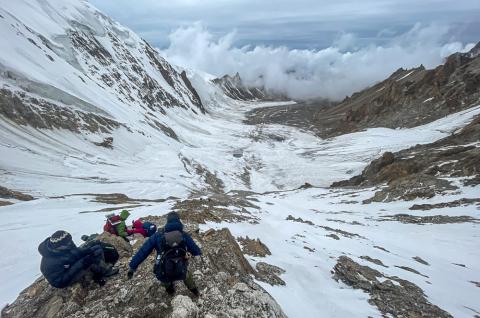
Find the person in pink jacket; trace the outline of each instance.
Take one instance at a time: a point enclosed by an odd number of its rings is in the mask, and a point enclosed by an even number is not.
[[[136,233],[140,234],[145,237],[149,237],[153,235],[156,231],[157,229],[155,225],[153,223],[149,222],[144,222],[140,219],[136,219],[138,220],[133,221],[132,229],[127,229],[127,231],[128,235],[132,235]]]

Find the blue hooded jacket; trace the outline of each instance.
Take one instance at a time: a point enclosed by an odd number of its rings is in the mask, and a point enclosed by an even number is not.
[[[163,251],[161,243],[163,239],[164,233],[175,231],[179,231],[183,233],[183,239],[185,243],[187,248],[187,252],[191,253],[193,256],[197,256],[201,255],[201,250],[194,241],[189,234],[183,232],[183,225],[179,219],[175,218],[176,219],[169,220],[164,227],[163,231],[159,230],[146,241],[133,257],[130,262],[129,266],[131,270],[135,271],[138,267],[151,253],[154,248],[157,252],[157,255],[162,254]]]
[[[86,248],[80,248],[76,247],[73,241],[65,248],[56,248],[50,244],[50,238],[47,238],[39,245],[38,250],[42,256],[40,270],[49,283],[54,287],[59,288],[63,288],[70,286],[75,277],[88,268],[91,263],[86,264],[85,260],[88,255],[93,254],[96,249],[101,248],[100,246],[96,245]]]

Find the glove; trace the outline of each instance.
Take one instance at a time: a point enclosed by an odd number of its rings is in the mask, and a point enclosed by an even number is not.
[[[131,269],[130,269],[127,274],[128,279],[132,279],[133,275],[134,275],[134,271]]]

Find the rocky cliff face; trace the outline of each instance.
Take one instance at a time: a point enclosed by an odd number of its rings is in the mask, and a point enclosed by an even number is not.
[[[480,104],[480,43],[467,53],[456,53],[448,57],[443,65],[431,70],[427,70],[422,66],[410,70],[400,69],[395,72],[387,79],[371,87],[356,93],[337,104],[328,103],[324,101],[316,102],[303,102],[293,106],[258,109],[253,111],[249,114],[249,123],[258,123],[257,117],[265,123],[280,123],[308,129],[325,138],[358,131],[368,128],[377,127],[397,128],[402,127],[413,127],[428,123],[445,116],[462,110]]]
[[[179,107],[200,113],[206,112],[201,99],[184,71],[177,70],[158,54],[156,50],[129,30],[108,18],[85,1],[48,1],[21,1],[6,4],[0,8],[0,34],[8,44],[0,53],[0,119],[11,121],[17,124],[46,129],[63,128],[77,132],[82,131],[111,130],[133,118],[163,132],[158,119],[168,108]],[[64,123],[60,123],[62,118],[69,119]]]
[[[480,116],[477,116],[471,123],[459,131],[434,143],[419,145],[394,153],[386,152],[379,158],[374,160],[363,170],[362,174],[345,181],[334,182],[331,187],[360,186],[378,186],[386,183],[387,187],[377,192],[373,198],[367,202],[375,201],[412,200],[418,198],[430,198],[435,196],[436,194],[458,189],[448,178],[461,178],[463,185],[474,186],[480,184],[480,149],[478,145],[480,138]]]
[[[214,230],[199,233],[197,224],[187,222],[186,227],[202,248],[204,255],[191,261],[190,268],[200,291],[200,297],[196,298],[179,282],[176,287],[176,293],[173,297],[168,295],[153,274],[154,253],[139,267],[132,280],[127,280],[128,262],[133,253],[139,248],[144,241],[143,237],[136,236],[132,247],[122,239],[105,233],[98,238],[116,246],[121,256],[119,262],[120,274],[110,278],[105,286],[100,287],[86,280],[66,289],[56,289],[50,286],[43,277],[39,279],[21,293],[15,302],[2,310],[2,317],[213,317],[286,317],[282,310],[272,297],[254,281],[253,277],[264,279],[278,278],[274,267],[261,262],[258,271],[250,266],[244,257],[238,245],[228,229]],[[161,217],[150,217],[149,220],[162,226],[166,220]]]
[[[480,103],[480,57],[477,53],[480,43],[468,53],[454,53],[446,59],[445,63],[431,70],[427,70],[422,66],[410,70],[400,69],[395,72],[387,79],[346,99],[338,105],[330,110],[318,114],[318,120],[323,123],[326,117],[335,118],[334,123],[338,121],[337,127],[329,125],[330,130],[327,134],[332,135],[355,131],[370,127],[386,127],[390,128],[405,127],[413,127],[430,122]]]
[[[213,83],[220,87],[225,94],[231,98],[236,100],[247,101],[264,100],[269,99],[273,99],[273,96],[270,96],[265,90],[255,87],[250,87],[245,84],[237,72],[233,77],[229,75],[224,75],[223,77],[219,78],[213,80]]]

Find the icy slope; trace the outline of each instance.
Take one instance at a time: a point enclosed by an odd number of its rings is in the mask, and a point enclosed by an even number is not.
[[[85,1],[72,0],[64,1],[55,0],[41,1],[13,1],[3,0],[0,6],[0,35],[2,39],[0,43],[0,70],[2,74],[1,86],[8,89],[19,88],[33,94],[62,103],[67,107],[79,108],[84,111],[108,116],[120,122],[126,122],[133,126],[141,121],[152,122],[155,117],[166,108],[176,106],[190,109],[194,111],[203,111],[203,106],[196,91],[191,86],[186,74],[180,74],[151,47],[131,31],[108,18]]]
[[[246,211],[258,219],[258,224],[226,224],[236,235],[260,237],[273,252],[267,261],[285,269],[286,287],[265,286],[290,316],[314,317],[379,316],[378,310],[367,302],[368,295],[332,280],[330,272],[338,256],[346,254],[363,264],[368,264],[360,255],[381,259],[388,267],[370,265],[389,274],[412,281],[423,289],[431,302],[457,316],[468,316],[480,310],[474,300],[479,298],[478,287],[469,281],[479,281],[479,256],[474,247],[479,245],[476,223],[418,225],[376,221],[380,216],[407,212],[410,203],[361,205],[360,201],[371,196],[371,190],[357,193],[341,190],[330,191],[322,187],[357,174],[374,158],[386,151],[396,151],[420,143],[432,142],[467,124],[480,110],[477,106],[419,127],[397,130],[377,128],[325,140],[299,129],[277,125],[247,125],[243,123],[247,110],[279,104],[237,102],[227,97],[209,81],[208,75],[189,70],[185,73],[167,63],[132,32],[110,20],[85,1],[0,1],[0,86],[0,185],[32,194],[36,200],[0,207],[0,281],[0,303],[9,302],[39,275],[38,243],[60,227],[71,232],[76,240],[82,234],[100,231],[107,211],[126,207],[132,211],[132,219],[140,216],[165,214],[180,199],[245,190],[256,192],[249,199],[260,208]],[[446,198],[414,202],[419,203],[478,197],[478,188],[464,188]],[[97,193],[121,193],[133,198],[122,203],[94,200]],[[460,207],[418,214],[476,215],[472,207]],[[325,226],[361,236],[332,238],[329,234],[340,235]],[[97,146],[106,137],[113,137],[113,149]],[[431,267],[415,263],[413,256],[420,256],[430,262]],[[314,225],[287,220],[289,215],[311,221]],[[394,265],[411,267],[429,278],[399,268]],[[319,187],[306,190],[296,190],[306,182]],[[374,246],[380,246],[391,252],[383,252]],[[465,263],[465,268],[451,263]]]

